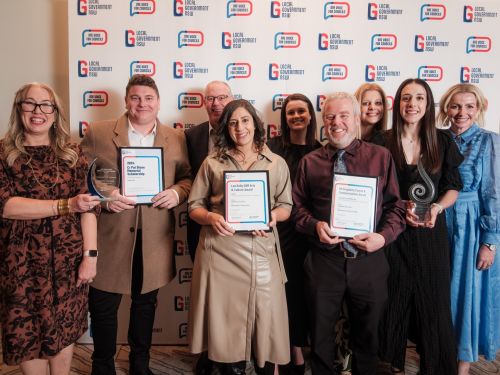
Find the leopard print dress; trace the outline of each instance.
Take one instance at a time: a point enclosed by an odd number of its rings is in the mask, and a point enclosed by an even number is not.
[[[11,220],[0,217],[0,319],[2,331],[3,359],[6,364],[13,365],[37,358],[47,358],[55,355],[63,349],[77,340],[87,329],[87,285],[76,287],[78,269],[82,256],[82,237],[80,221],[80,214],[64,216],[58,215],[41,219],[25,220]],[[21,197],[46,200],[52,200],[71,197],[86,192],[86,176],[87,164],[78,146],[71,146],[80,156],[76,167],[71,168],[63,161],[56,162],[55,154],[50,146],[25,147],[30,157],[23,155],[16,160],[12,167],[8,166],[4,156],[3,145],[0,141],[0,214],[2,214],[5,204],[10,197]]]

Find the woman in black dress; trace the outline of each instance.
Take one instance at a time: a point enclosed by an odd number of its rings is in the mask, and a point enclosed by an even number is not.
[[[391,152],[397,166],[401,197],[409,201],[409,189],[416,183],[424,184],[426,191],[431,191],[416,168],[420,161],[435,186],[435,195],[431,202],[430,215],[420,222],[413,212],[414,205],[409,202],[406,215],[407,229],[385,250],[391,269],[388,283],[389,295],[386,313],[382,320],[380,344],[381,358],[391,363],[393,373],[404,373],[406,343],[408,338],[416,342],[420,360],[420,375],[457,375],[456,347],[450,308],[450,258],[444,209],[454,204],[462,185],[457,167],[463,159],[449,135],[435,127],[434,99],[430,88],[425,81],[418,79],[407,79],[400,85],[395,96],[393,115],[393,127],[385,137],[386,145]]]
[[[304,296],[304,281],[303,264],[307,249],[307,242],[303,236],[296,232],[294,224],[288,220],[277,225],[288,283],[285,283],[288,308],[292,365],[290,368],[294,373],[303,374],[305,369],[302,347],[307,346],[308,330],[308,323],[306,307]],[[287,97],[283,104],[281,112],[281,136],[270,139],[267,144],[271,151],[283,157],[288,165],[292,182],[294,181],[299,161],[303,156],[321,146],[316,139],[316,120],[313,105],[305,95],[299,94],[292,94]]]

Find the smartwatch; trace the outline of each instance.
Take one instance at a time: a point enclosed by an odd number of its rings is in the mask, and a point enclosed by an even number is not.
[[[83,256],[88,257],[97,257],[98,255],[98,250],[96,249],[92,249],[90,250],[86,250],[83,252]]]

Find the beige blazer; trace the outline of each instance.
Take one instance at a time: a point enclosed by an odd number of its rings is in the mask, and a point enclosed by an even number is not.
[[[104,291],[125,294],[131,294],[132,264],[137,228],[142,228],[143,272],[142,294],[166,285],[175,275],[174,250],[174,215],[172,210],[160,209],[142,205],[116,214],[103,209],[98,220],[98,244],[99,256],[97,264],[97,274],[91,286]],[[157,120],[157,130],[154,142],[154,147],[163,147],[164,187],[173,189],[178,193],[181,203],[187,199],[191,186],[191,173],[185,139],[183,132],[163,125]],[[96,158],[118,169],[119,147],[129,146],[128,135],[128,120],[125,113],[119,119],[92,123],[88,129],[81,145],[89,162]]]

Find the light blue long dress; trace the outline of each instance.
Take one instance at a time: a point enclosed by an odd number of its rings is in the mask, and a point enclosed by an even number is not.
[[[451,300],[452,314],[457,340],[459,360],[473,362],[478,360],[478,355],[484,355],[487,360],[495,360],[496,353],[500,348],[500,259],[497,253],[492,267],[483,271],[478,271],[476,267],[477,257],[480,245],[486,243],[494,244],[499,248],[500,229],[500,138],[497,134],[484,130],[475,124],[459,136],[449,131],[466,160],[458,167],[464,186],[454,206],[446,210],[446,217],[450,241],[451,257]]]

